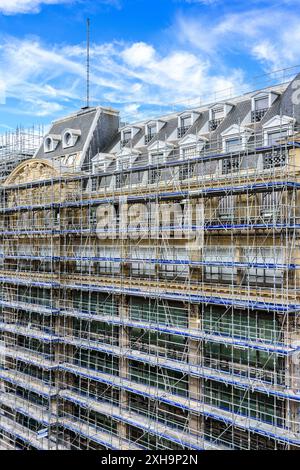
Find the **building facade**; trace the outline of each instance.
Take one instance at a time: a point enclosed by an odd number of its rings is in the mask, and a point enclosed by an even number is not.
[[[54,123],[34,157],[19,164],[1,185],[0,326],[0,449],[133,449],[223,450],[232,449],[298,449],[300,445],[300,376],[299,361],[300,339],[300,244],[299,239],[300,139],[299,134],[300,112],[295,95],[298,76],[293,81],[254,92],[223,102],[124,126],[120,125],[118,111],[108,108],[87,108]]]

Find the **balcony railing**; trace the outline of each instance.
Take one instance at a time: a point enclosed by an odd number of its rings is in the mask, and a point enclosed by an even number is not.
[[[265,109],[256,110],[252,111],[251,114],[251,122],[257,122],[261,121],[261,120],[264,116],[268,110],[268,108],[263,108]]]
[[[132,139],[124,139],[122,140],[121,141],[121,146],[123,147],[127,145],[130,141]]]
[[[145,135],[145,145],[147,145],[155,136],[156,138],[157,133],[151,133],[153,134],[149,134]]]
[[[183,127],[178,127],[177,130],[177,134],[178,138],[182,138],[187,132],[190,128],[190,126],[181,126]]]
[[[273,150],[271,153],[265,154],[264,153],[263,160],[263,168],[265,169],[269,169],[281,167],[285,166],[287,162],[288,157],[287,152],[281,150],[275,151],[277,150]]]
[[[209,121],[209,131],[211,131],[211,132],[217,129],[217,128],[221,123],[223,120],[223,118],[219,118],[221,119],[213,119]]]

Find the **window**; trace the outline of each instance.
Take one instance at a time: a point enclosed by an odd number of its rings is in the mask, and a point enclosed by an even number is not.
[[[149,125],[148,128],[148,135],[152,136],[155,135],[156,131],[156,124],[152,124],[154,125]]]
[[[125,170],[129,168],[131,164],[131,159],[129,155],[128,157],[124,157],[120,158],[119,159],[117,162],[117,168],[120,170]]]
[[[181,126],[184,127],[190,127],[191,125],[191,116],[185,116],[187,117],[182,117],[181,120]]]
[[[195,157],[197,154],[197,150],[196,145],[192,145],[192,146],[183,147],[182,152],[183,159],[186,159]]]
[[[50,151],[52,146],[52,139],[48,137],[45,142],[45,144],[46,150]]]
[[[218,208],[218,218],[223,219],[230,219],[234,217],[235,200],[234,196],[230,195],[220,198]]]
[[[96,229],[97,223],[97,208],[95,207],[90,207],[89,212],[89,221],[90,227],[95,227]]]
[[[224,117],[224,107],[222,106],[223,107],[219,107],[212,110],[211,115],[212,118],[211,119],[209,122],[209,129],[210,131],[214,131],[221,123]]]
[[[151,164],[155,165],[163,163],[164,159],[164,153],[162,152],[158,152],[156,153],[152,153],[151,156]]]
[[[75,162],[76,154],[74,155],[75,154],[71,155],[70,155],[64,158],[63,163],[67,166],[72,166]]]
[[[257,285],[268,285],[275,286],[282,285],[283,277],[283,270],[276,267],[272,268],[269,266],[283,263],[282,251],[280,248],[272,247],[262,247],[256,248],[248,247],[250,248],[244,252],[245,262],[249,263],[249,267],[246,269],[244,282],[247,283]]]
[[[150,171],[150,184],[155,184],[153,183],[159,182],[161,175],[161,170],[159,169],[153,169],[151,170]]]
[[[264,97],[258,98],[254,100],[254,110],[257,111],[263,110],[267,109],[269,105],[269,100],[267,95],[266,97]]]
[[[265,169],[269,169],[283,166],[286,164],[287,158],[286,152],[282,151],[273,151],[272,153],[263,155],[263,168]]]
[[[275,218],[275,219],[280,215],[281,199],[281,194],[278,192],[270,192],[268,193],[262,194],[262,196],[261,215],[265,218]]]
[[[194,164],[188,163],[187,164],[181,165],[179,169],[179,178],[180,180],[184,180],[192,177],[193,176],[194,168]]]
[[[92,183],[91,188],[92,191],[97,191],[98,187],[98,178],[92,178],[91,183]]]
[[[226,140],[226,152],[238,151],[241,146],[241,139],[239,138],[231,138]]]
[[[156,129],[157,131],[157,127],[156,124],[152,124],[147,126],[147,133],[145,137],[145,144],[148,144],[157,134]]]
[[[47,136],[44,142],[44,151],[45,153],[50,152],[54,150],[54,142],[52,138],[53,137],[48,136],[48,138]]]
[[[192,117],[193,116],[189,115],[180,118],[180,126],[178,129],[178,138],[179,138],[183,137],[191,126],[192,124]]]
[[[224,116],[224,109],[223,107],[219,107],[212,110],[212,118],[215,119],[222,119]]]
[[[140,276],[147,277],[155,275],[155,265],[147,262],[147,260],[155,258],[155,250],[151,248],[135,246],[131,247],[129,257],[133,260],[131,264],[131,274],[135,276]]]
[[[276,131],[270,132],[268,134],[268,144],[269,146],[274,145],[279,141],[284,138],[287,137],[287,130],[280,130]]]
[[[127,180],[127,174],[120,173],[116,175],[116,188],[119,189],[126,184]]]
[[[109,273],[115,273],[120,271],[120,263],[114,260],[120,258],[120,253],[117,247],[111,246],[98,246],[96,256],[103,259],[99,260],[96,264],[96,270],[98,274]]]
[[[81,134],[81,132],[80,130],[68,129],[66,131],[65,129],[62,139],[62,144],[63,148],[67,148],[75,146],[76,143]]]
[[[71,143],[72,139],[72,136],[69,132],[65,134],[65,142],[68,147]]]
[[[222,174],[227,174],[231,173],[236,172],[239,170],[240,165],[240,161],[239,157],[232,157],[230,158],[226,158],[222,160]]]
[[[64,136],[64,143],[66,147],[68,147],[72,145],[72,134],[69,132],[67,132]]]
[[[253,107],[251,115],[251,121],[253,122],[257,122],[261,121],[261,120],[267,111],[269,107],[269,96],[264,96],[266,97],[262,97],[254,99]]]
[[[123,146],[128,144],[131,139],[131,134],[132,136],[131,130],[127,130],[129,131],[123,131],[123,135],[122,144]]]
[[[232,268],[231,264],[234,258],[234,253],[231,249],[216,247],[205,247],[203,254],[203,259],[205,263],[204,272],[205,278],[207,281],[232,282],[235,277],[237,273],[236,268]],[[227,263],[230,266],[226,266]]]

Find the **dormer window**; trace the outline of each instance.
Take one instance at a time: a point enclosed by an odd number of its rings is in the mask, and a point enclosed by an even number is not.
[[[269,99],[267,95],[266,97],[262,97],[254,99],[254,107],[255,111],[258,111],[268,109],[269,105]]]
[[[209,112],[209,124],[208,122],[209,131],[212,132],[216,130],[217,128],[228,114],[234,106],[231,103],[227,102],[223,102],[221,103],[216,103],[212,106],[210,107]]]
[[[197,145],[195,144],[196,145],[191,145],[183,147],[182,150],[182,155],[183,159],[187,159],[192,158],[197,156]]]
[[[281,140],[287,137],[287,130],[276,130],[278,131],[268,132],[267,136],[268,140],[268,146],[273,146],[279,143],[280,141]]]
[[[194,158],[198,156],[204,148],[207,141],[207,139],[203,137],[199,138],[194,134],[191,133],[187,135],[184,138],[179,141],[180,149],[180,159],[182,160],[186,160]]]
[[[226,147],[226,152],[231,152],[238,151],[241,147],[241,139],[239,138],[229,138],[231,139],[226,139],[225,143]]]
[[[152,124],[148,124],[146,127],[145,144],[147,145],[157,134],[157,124],[153,123]]]
[[[155,152],[151,153],[150,157],[151,159],[151,164],[154,165],[158,165],[164,163],[165,159],[165,153],[162,151],[158,151],[160,152]]]
[[[93,157],[92,160],[93,172],[96,173],[102,172],[106,172],[109,166],[115,161],[115,156],[112,154],[104,153],[100,153]]]
[[[116,167],[118,171],[127,170],[131,165],[131,155],[127,155],[122,158],[118,158],[116,162]]]
[[[69,132],[65,134],[64,139],[64,144],[66,147],[71,146],[72,138],[72,136]]]
[[[81,134],[81,132],[80,130],[68,129],[64,132],[62,140],[64,150],[66,148],[74,147],[78,140]]]
[[[184,137],[185,135],[189,130],[195,123],[200,115],[200,113],[194,110],[189,112],[184,112],[179,115],[178,118],[177,137],[180,138]]]
[[[255,98],[254,99],[253,103],[253,107],[251,115],[251,122],[259,122],[264,116],[268,110],[269,108],[269,97],[267,94],[266,96],[262,96]]]
[[[57,135],[47,135],[44,141],[44,152],[47,153],[54,151],[57,147],[57,146],[61,139],[61,137]]]
[[[223,151],[227,153],[238,152],[246,149],[247,143],[250,137],[253,132],[251,129],[234,124],[231,126],[221,134],[223,142]]]
[[[53,141],[51,137],[47,137],[45,140],[44,144],[44,148],[45,152],[48,152],[53,151]]]
[[[153,143],[148,147],[149,155],[149,164],[152,165],[158,165],[166,162],[167,158],[170,153],[174,148],[174,146],[163,141],[160,141],[160,140]]]
[[[182,138],[186,133],[188,131],[192,124],[192,116],[190,115],[185,115],[180,118],[180,125],[178,128],[178,138]]]
[[[123,146],[127,145],[130,141],[132,137],[132,133],[131,130],[125,130],[127,131],[123,131],[122,140],[121,145]]]
[[[273,146],[280,146],[285,139],[292,135],[294,131],[295,119],[291,117],[283,115],[277,115],[272,118],[267,122],[263,126],[264,146],[268,147]]]
[[[139,132],[142,129],[138,126],[134,126],[136,125],[128,126],[128,125],[120,129],[121,135],[121,143],[120,141],[121,147],[124,147],[128,145],[135,137]]]
[[[223,120],[224,116],[224,107],[222,106],[220,107],[218,107],[211,110],[211,118],[209,122],[209,131],[213,131],[216,130]]]
[[[132,166],[136,161],[141,154],[140,151],[134,149],[130,149],[125,147],[120,152],[116,154],[116,170],[119,171],[127,170],[132,167]]]
[[[274,91],[261,91],[252,96],[251,101],[251,122],[255,123],[256,122],[260,122],[270,108],[278,97],[278,93]]]

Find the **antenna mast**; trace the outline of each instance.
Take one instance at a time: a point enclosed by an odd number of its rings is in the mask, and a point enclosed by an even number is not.
[[[88,17],[87,22],[87,86],[86,105],[87,109],[90,105],[90,20]]]

